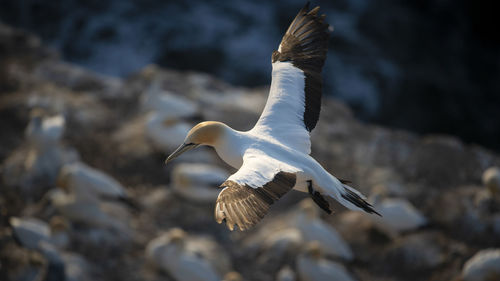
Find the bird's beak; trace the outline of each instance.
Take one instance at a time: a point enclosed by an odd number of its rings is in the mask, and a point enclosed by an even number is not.
[[[191,143],[187,144],[184,143],[176,149],[173,153],[169,155],[165,161],[165,164],[167,164],[171,161],[179,156],[183,153],[197,147],[199,145]]]

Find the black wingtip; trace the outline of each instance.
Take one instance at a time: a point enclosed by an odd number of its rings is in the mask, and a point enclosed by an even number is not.
[[[339,178],[336,178],[343,184],[348,184],[352,183],[352,181]]]
[[[341,195],[342,197],[343,198],[355,205],[356,207],[360,208],[366,212],[371,214],[375,214],[381,217],[383,216],[375,210],[372,205],[359,196],[359,195],[352,191],[344,187],[345,193]]]
[[[314,129],[319,118],[321,107],[322,85],[322,78],[321,73],[326,57],[328,51],[329,31],[329,26],[325,21],[325,15],[318,15],[320,7],[318,6],[309,11],[309,1],[305,6],[301,9],[289,26],[285,33],[280,44],[280,48],[272,54],[271,60],[274,64],[276,61],[285,62],[290,62],[296,67],[303,71],[305,76],[305,84],[304,88],[305,94],[305,108],[303,116],[304,125],[309,132]]]
[[[306,13],[309,9],[310,5],[310,1],[307,1],[303,8],[302,8],[300,12],[305,11]]]
[[[379,213],[372,207],[371,206],[372,214],[375,214],[379,216],[380,217],[384,217]]]

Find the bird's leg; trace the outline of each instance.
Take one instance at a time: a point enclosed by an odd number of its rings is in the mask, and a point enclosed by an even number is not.
[[[312,197],[313,195],[312,180],[308,180],[307,183],[308,189],[308,191]]]
[[[322,195],[318,192],[313,190],[312,181],[313,180],[309,180],[307,181],[308,189],[309,194],[310,192],[311,197],[316,204],[322,209],[329,214],[333,213],[332,212],[329,207],[329,204]]]

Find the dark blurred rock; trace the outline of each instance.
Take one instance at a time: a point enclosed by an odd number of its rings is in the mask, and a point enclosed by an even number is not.
[[[472,151],[464,146],[461,142],[454,138],[439,136],[426,137],[408,158],[407,166],[415,168],[408,171],[410,177],[416,180],[422,180],[436,187],[451,187],[463,182],[477,181],[481,171],[477,169],[480,165],[477,158]]]
[[[122,84],[122,80],[112,77],[97,74],[64,62],[52,62],[41,63],[41,64],[37,66],[35,74],[42,79],[53,83],[61,87],[68,88],[77,92],[88,92],[101,98],[117,96],[123,97],[127,92],[121,91]]]
[[[496,13],[488,5],[463,0],[451,1],[386,1],[379,3],[364,1],[318,1],[327,20],[334,28],[330,42],[330,52],[325,67],[325,91],[345,101],[354,108],[357,115],[392,127],[409,129],[421,133],[445,133],[459,135],[467,142],[476,142],[498,149],[499,105],[499,85],[495,82],[500,72],[500,37],[494,26],[499,25]],[[0,16],[3,21],[35,32],[51,45],[56,47],[66,59],[102,73],[127,75],[152,62],[182,70],[195,70],[208,72],[236,84],[250,86],[267,84],[270,79],[270,53],[276,48],[284,31],[304,1],[191,1],[187,4],[173,1],[108,1],[103,5],[95,1],[49,2],[8,0],[2,2]],[[95,79],[79,81],[83,88],[93,87]]]
[[[397,272],[397,271],[422,273],[427,272],[439,266],[445,262],[445,254],[440,245],[443,241],[439,241],[440,237],[432,233],[424,233],[420,234],[413,234],[409,236],[398,239],[388,250],[387,253],[388,262],[392,265],[394,265],[393,269]]]
[[[62,254],[62,258],[64,262],[65,270],[65,281],[89,281],[93,280],[91,275],[92,271],[89,264],[87,260],[77,254],[69,253]]]
[[[0,274],[1,280],[24,281],[29,281],[42,280],[47,276],[48,268],[47,268],[49,264],[42,254],[36,251],[27,249],[20,246],[15,242],[11,234],[4,229],[0,229]]]

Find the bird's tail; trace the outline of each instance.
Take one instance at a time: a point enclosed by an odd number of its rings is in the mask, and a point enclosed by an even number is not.
[[[347,185],[342,183],[341,186],[340,195],[337,199],[341,204],[348,208],[352,210],[362,210],[368,213],[372,213],[381,216],[373,207],[370,203],[367,202],[365,197],[359,192],[353,188]]]

